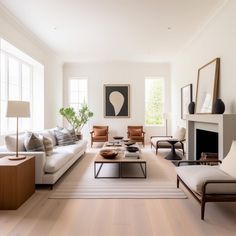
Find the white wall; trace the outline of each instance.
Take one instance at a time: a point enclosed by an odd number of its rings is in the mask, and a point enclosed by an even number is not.
[[[197,73],[198,69],[216,57],[220,57],[221,61],[219,96],[224,102],[226,106],[226,110],[225,113],[236,113],[236,98],[235,94],[236,82],[236,29],[235,25],[236,19],[236,0],[229,0],[225,6],[213,17],[204,28],[186,48],[178,56],[174,61],[172,65],[172,107],[173,125],[185,125],[185,121],[181,120],[180,115],[180,91],[182,87],[190,83],[193,83],[193,99],[195,102],[197,79]]]
[[[67,82],[70,77],[83,76],[88,76],[88,91],[89,101],[88,101],[90,109],[95,113],[89,124],[89,130],[93,124],[102,125],[109,125],[110,138],[116,135],[121,135],[127,138],[127,125],[144,125],[144,96],[145,98],[144,89],[144,80],[146,76],[160,76],[166,78],[166,111],[169,111],[169,93],[170,89],[169,85],[170,75],[170,66],[166,63],[143,63],[121,62],[106,62],[102,63],[89,63],[69,64],[65,64],[63,70],[64,76],[64,105],[68,106],[68,91]],[[130,118],[104,118],[103,101],[103,88],[104,84],[130,84]],[[165,131],[165,127],[145,127],[146,135],[146,140],[149,141],[150,135],[163,135]],[[84,135],[88,136],[88,132]]]
[[[44,65],[44,109],[44,124],[45,128],[50,128],[62,123],[62,119],[58,112],[60,107],[62,106],[63,95],[62,94],[63,90],[62,86],[63,82],[62,73],[62,64],[57,58],[55,54],[48,48],[35,36],[16,21],[16,19],[7,12],[6,9],[0,6],[0,36],[39,62]]]

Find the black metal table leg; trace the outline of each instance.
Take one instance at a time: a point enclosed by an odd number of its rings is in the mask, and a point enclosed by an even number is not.
[[[103,165],[103,163],[100,163],[100,166],[97,173],[96,170],[96,164],[98,163],[94,163],[94,174],[95,178],[98,178],[98,176]]]

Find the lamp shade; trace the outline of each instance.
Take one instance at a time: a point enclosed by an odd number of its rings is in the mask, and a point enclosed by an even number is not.
[[[6,117],[30,117],[30,103],[25,101],[8,101],[7,108]]]

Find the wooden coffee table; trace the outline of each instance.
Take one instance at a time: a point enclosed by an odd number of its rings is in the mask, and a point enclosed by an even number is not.
[[[116,159],[107,159],[103,158],[100,154],[97,154],[97,155],[94,162],[94,177],[97,178],[145,178],[147,177],[147,173],[146,160],[145,161],[142,157],[142,155],[140,152],[139,158],[127,157],[125,157],[124,153],[125,152],[121,150],[115,158]],[[107,165],[109,164],[114,164],[118,165],[118,170],[119,168],[118,175],[118,176],[113,177],[105,176],[99,176],[99,174],[103,166],[103,165]],[[140,168],[143,175],[144,176],[125,176],[123,172],[123,169],[124,165],[138,165]]]

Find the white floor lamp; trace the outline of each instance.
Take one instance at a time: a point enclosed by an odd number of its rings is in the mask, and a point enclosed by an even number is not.
[[[30,103],[25,101],[8,101],[7,108],[7,109],[6,117],[16,117],[17,121],[16,128],[16,154],[17,155],[8,157],[8,159],[13,160],[20,160],[25,158],[25,156],[19,156],[18,153],[18,118],[25,117],[30,117]]]

